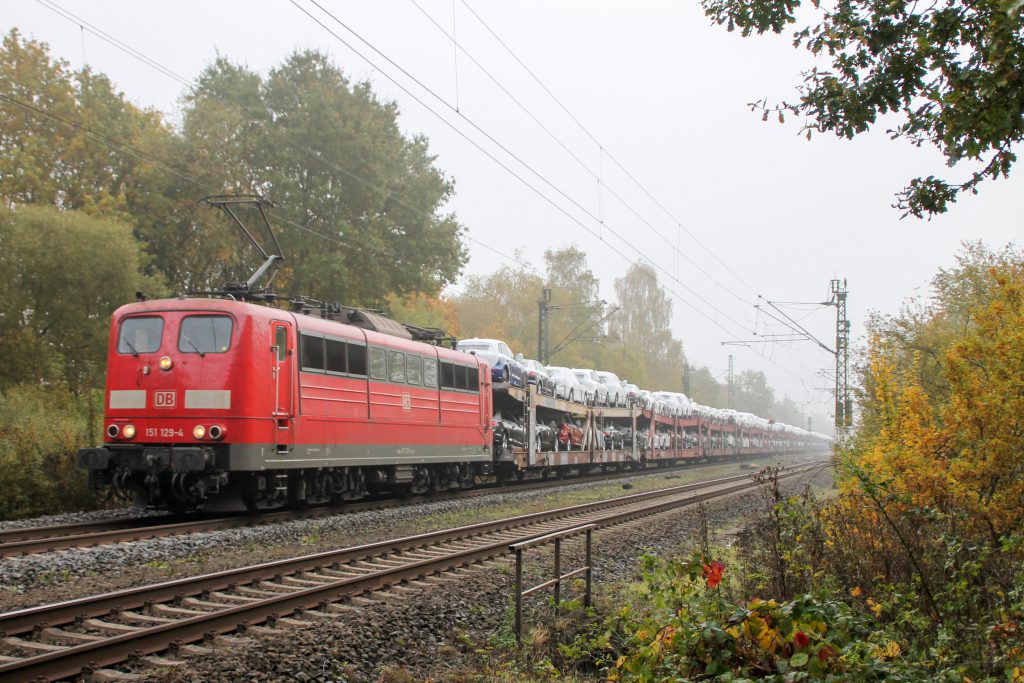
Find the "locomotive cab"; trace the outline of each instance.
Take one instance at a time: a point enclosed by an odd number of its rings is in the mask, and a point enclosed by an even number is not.
[[[267,440],[287,444],[291,406],[287,359],[291,322],[281,320],[256,333],[254,316],[246,314],[248,306],[221,300],[181,299],[132,304],[121,308],[113,316],[109,347],[103,446],[79,451],[79,465],[89,470],[95,487],[112,486],[114,490],[157,507],[180,510],[196,508],[227,483],[232,441],[255,437],[254,430]],[[280,376],[280,394],[268,396],[266,391],[247,391],[255,374]],[[281,344],[280,352],[267,348],[271,339]]]
[[[347,324],[331,317],[317,317],[231,299],[180,299],[134,303],[120,308],[113,316],[109,346],[103,445],[78,451],[79,466],[89,470],[93,485],[135,498],[137,504],[178,511],[199,509],[267,509],[357,499],[379,491],[421,493],[472,486],[478,478],[492,474],[490,367],[478,359],[460,352]]]

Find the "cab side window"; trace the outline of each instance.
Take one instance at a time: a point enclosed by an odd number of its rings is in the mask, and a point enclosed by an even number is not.
[[[325,369],[324,341],[323,337],[319,337],[307,334],[300,334],[300,353],[301,367],[303,371],[324,373]]]
[[[397,383],[405,383],[405,355],[399,351],[391,351],[389,355],[389,381]]]
[[[350,342],[347,345],[347,362],[348,372],[350,375],[366,377],[367,373],[367,347],[361,345],[357,345]]]
[[[387,380],[387,359],[385,349],[374,347],[369,347],[369,371],[371,379],[382,380]]]
[[[420,385],[422,378],[422,360],[419,356],[408,355],[406,358],[406,362],[407,380],[409,384]]]
[[[423,384],[427,387],[437,387],[437,359],[428,358],[423,360]]]

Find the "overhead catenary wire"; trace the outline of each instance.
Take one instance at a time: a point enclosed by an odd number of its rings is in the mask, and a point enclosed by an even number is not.
[[[80,26],[83,31],[88,31],[126,54],[160,72],[170,78],[191,89],[196,87],[194,82],[150,58],[134,48],[57,4],[48,0],[36,0],[37,3],[71,22]]]
[[[601,235],[552,199],[518,173],[415,94],[404,84],[329,27],[296,0],[288,1],[313,21],[420,105],[532,191],[590,234],[600,240],[617,255],[629,263],[634,263],[626,254],[606,240]],[[589,217],[596,220],[596,216],[473,121],[463,112],[457,111],[450,103],[327,9],[317,0],[307,0],[313,5],[438,101],[480,133],[522,166]],[[675,278],[659,264],[651,263],[654,267],[666,274],[668,278],[741,330],[746,326],[722,311],[691,288]],[[672,293],[675,298],[730,336],[737,336],[735,332],[729,330],[688,299],[680,296],[673,289]],[[604,222],[610,233],[637,253],[641,259],[646,255]],[[761,354],[762,358],[796,378],[803,383],[803,379],[768,356]]]
[[[764,298],[760,293],[690,231],[682,223],[670,210],[613,155],[609,152],[601,141],[582,123],[541,79],[465,0],[459,0],[495,40],[526,72],[556,104],[600,150],[602,157],[607,156],[652,202],[698,245],[741,283],[760,298]],[[701,272],[744,304],[757,307],[754,303],[745,299],[720,283],[711,275],[676,246],[672,248]],[[657,234],[661,236],[660,232],[628,204],[623,202],[628,209]],[[780,322],[796,332],[797,328],[780,320]],[[608,192],[622,201],[612,190]]]
[[[443,34],[451,41],[455,50],[460,51],[476,66],[511,100],[590,175],[596,179],[599,187],[599,207],[597,216],[590,214],[603,228],[605,224],[603,205],[603,194],[605,190],[623,205],[633,215],[670,246],[673,250],[674,255],[680,256],[719,287],[727,292],[743,304],[757,309],[756,304],[740,295],[717,279],[664,235],[630,203],[604,182],[603,161],[606,153],[604,147],[518,57],[476,13],[462,0],[468,9],[492,35],[541,86],[556,102],[598,146],[600,151],[601,171],[597,174],[584,162],[525,105],[462,45],[458,43],[454,34],[450,34],[415,0],[409,1]],[[345,24],[340,24],[384,57],[429,92],[430,90]],[[679,284],[711,307],[709,302],[681,282],[675,269],[671,274],[657,264],[653,264],[668,276],[669,280]],[[612,158],[613,162],[629,175],[636,184],[641,185],[616,159]],[[701,243],[672,216],[680,230],[685,231],[707,250],[705,246]],[[775,362],[762,351],[761,356],[770,362]],[[597,236],[603,241],[600,227]],[[813,360],[808,354],[801,352],[802,355]],[[440,101],[444,100],[432,92]],[[641,188],[650,195],[646,187]],[[612,234],[619,236],[615,231],[611,230]],[[672,294],[678,298],[673,288]],[[732,318],[734,325],[739,323]],[[668,210],[659,204],[664,211]],[[717,255],[712,254],[719,262]],[[577,203],[578,207],[586,211]]]
[[[639,188],[681,229],[697,244],[754,294],[758,293],[756,289],[747,282],[688,229],[682,223],[670,210],[613,155],[609,152],[603,144],[568,108],[516,53],[484,20],[469,4],[466,0],[459,0],[487,31],[551,98],[556,104],[580,129],[593,143],[601,148],[603,153]]]
[[[165,164],[161,164],[150,155],[147,155],[136,150],[131,150],[127,145],[120,145],[115,142],[107,140],[104,144],[108,144],[115,149],[119,149],[124,153],[128,153],[138,157],[141,159],[150,163],[155,163],[165,171],[173,173],[179,177],[189,180],[194,183],[194,180],[185,177],[180,172],[176,171]],[[322,234],[312,229],[285,218],[282,216],[275,216],[275,218],[279,218],[284,222],[296,228],[343,246],[353,248],[354,245],[349,244],[331,237]],[[588,229],[583,223],[556,204],[548,197],[539,191],[505,166],[506,165],[499,163],[521,181],[536,192],[546,200],[568,216],[571,219],[592,234],[594,234],[593,231]],[[195,87],[192,83],[187,81],[187,79],[183,79],[179,76],[175,78],[174,72],[160,67],[159,63],[153,62],[140,53],[132,54],[128,49],[124,50],[134,57],[148,63],[152,62],[150,65],[178,81],[183,82],[190,87]],[[712,319],[705,313],[692,304],[689,300],[681,297],[673,291],[675,297],[707,319],[713,324],[720,328],[728,334],[733,334],[733,333],[720,325],[717,321]],[[468,239],[514,262],[519,262],[518,260],[511,257],[497,249],[491,246],[486,244],[475,238],[467,236]],[[612,245],[606,242],[613,252],[629,262],[632,262],[623,252]],[[88,134],[90,131],[83,130],[83,129],[72,122],[62,121],[66,125],[70,125],[84,134]],[[108,36],[109,38],[109,34],[106,34],[98,29],[92,29],[89,31],[101,37]],[[678,284],[692,293],[697,294],[680,282],[674,277],[669,278],[675,280]],[[384,255],[395,256],[391,254],[378,249],[368,248],[371,250]],[[738,322],[726,315],[720,311],[717,312],[722,313],[723,317],[730,319],[733,324],[740,325]],[[98,139],[103,136],[97,136],[94,132],[92,135],[93,139],[103,142],[105,141]],[[77,21],[79,20],[72,15],[67,17],[71,21]],[[635,251],[642,256],[644,255],[634,248]],[[622,239],[618,234],[611,231],[614,234],[621,239]],[[664,271],[664,268],[657,266],[660,270]],[[705,304],[709,303],[701,298]],[[110,37],[111,40],[117,40],[111,37]],[[567,195],[566,198],[572,200]],[[517,161],[523,162],[517,158]],[[319,7],[320,5],[314,2]]]
[[[609,243],[601,235],[537,188],[492,153],[425,102],[397,79],[339,35],[295,0],[288,1],[360,58],[364,60],[419,104],[531,190],[589,233],[607,245],[614,252],[629,263],[634,262],[620,250]],[[455,111],[454,107],[435,91],[423,83],[315,0],[308,1],[316,7],[445,106],[507,154],[518,163],[589,217],[596,220],[596,216],[563,190],[509,149],[462,112]],[[707,306],[743,330],[746,326],[723,312],[690,287],[677,280],[678,284]],[[686,299],[676,296],[680,301],[731,336],[735,336],[735,332],[726,329],[716,320]],[[638,254],[641,259],[646,255],[605,223],[610,233]],[[652,262],[653,266],[665,273],[668,278],[673,278],[662,266]]]
[[[454,34],[449,32],[415,0],[409,0],[430,22],[439,31],[451,41],[455,50],[464,54],[494,84],[589,175],[599,184],[599,206],[596,220],[604,226],[604,210],[603,193],[607,192],[656,235],[672,248],[674,254],[678,254],[700,272],[726,291],[747,305],[754,305],[749,301],[745,300],[730,288],[720,282],[691,257],[678,249],[676,245],[619,193],[604,181],[603,161],[606,154],[604,147],[599,144],[600,160],[600,169],[596,172],[588,165],[557,135],[547,126],[518,98],[462,45],[458,43]],[[673,273],[671,277],[678,278],[677,274]]]

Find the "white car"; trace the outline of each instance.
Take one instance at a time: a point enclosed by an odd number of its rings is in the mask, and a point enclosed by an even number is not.
[[[589,404],[591,399],[590,395],[578,381],[573,371],[565,367],[553,366],[549,366],[545,369],[555,384],[554,397],[585,404]]]
[[[667,407],[665,414],[670,416],[677,417],[683,416],[685,411],[688,406],[684,405],[679,399],[680,395],[674,392],[659,391],[652,394],[655,398],[662,401]]]
[[[608,392],[605,386],[595,379],[593,370],[589,369],[573,368],[572,371],[575,375],[579,383],[583,386],[584,390],[593,397],[592,405],[608,405]]]
[[[592,377],[604,386],[607,392],[607,404],[611,406],[624,406],[626,403],[626,391],[623,387],[623,384],[616,374],[608,371],[594,371]]]

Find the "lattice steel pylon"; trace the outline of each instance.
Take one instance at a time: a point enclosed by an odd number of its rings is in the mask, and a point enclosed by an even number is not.
[[[551,300],[552,290],[545,287],[542,291],[542,297],[538,302],[539,309],[538,324],[538,345],[537,360],[542,364],[546,365],[550,363],[549,352],[549,310],[551,307]]]
[[[729,410],[734,408],[735,391],[734,378],[734,370],[733,355],[728,355],[728,382],[727,386],[728,388],[727,401]]]
[[[849,394],[848,378],[850,323],[847,318],[846,307],[848,290],[846,280],[833,279],[830,284],[830,290],[832,297],[830,304],[836,306],[836,338],[835,357],[836,361],[835,372],[835,425],[838,430],[843,430],[852,426],[852,401]]]

